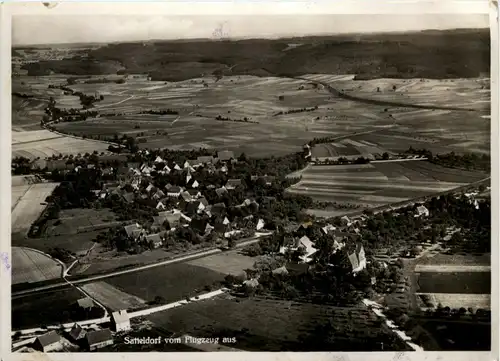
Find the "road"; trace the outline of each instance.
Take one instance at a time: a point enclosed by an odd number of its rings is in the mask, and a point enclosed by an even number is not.
[[[148,269],[191,260],[201,258],[220,253],[226,251],[218,248],[216,248],[192,254],[158,262],[142,266],[135,267],[128,269],[112,272],[106,274],[86,277],[86,278],[75,280],[70,282],[72,285],[96,281],[129,273],[137,272]],[[25,296],[40,292],[67,286],[68,282],[64,278],[65,282],[61,282],[44,286],[37,287],[32,289],[15,292],[11,293],[13,298],[18,298],[22,296]],[[237,244],[236,244],[234,248],[241,248],[259,241],[263,237],[270,235],[272,232],[267,233],[261,233],[253,237],[244,239]]]
[[[440,106],[424,105],[408,103],[404,103],[389,101],[363,98],[347,94],[336,89],[326,82],[314,80],[303,77],[292,77],[295,79],[303,80],[312,83],[323,85],[329,92],[335,96],[348,100],[369,104],[375,105],[396,107],[415,108],[419,109],[440,110],[468,111],[476,111],[478,110],[467,108],[452,107]]]

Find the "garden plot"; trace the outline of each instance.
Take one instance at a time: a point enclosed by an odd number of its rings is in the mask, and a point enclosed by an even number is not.
[[[22,247],[12,247],[12,284],[37,282],[59,278],[61,275],[62,269],[62,265],[51,258],[42,252]]]
[[[461,294],[491,294],[491,272],[475,272],[465,271],[463,272],[418,272],[417,275],[419,288],[418,293],[438,293]]]
[[[29,189],[18,199],[14,208],[11,214],[11,233],[22,232],[27,232],[32,224],[39,216],[47,206],[45,202],[46,199],[53,191],[57,187],[58,183],[40,183],[31,185]]]
[[[82,289],[92,297],[109,309],[113,311],[124,310],[129,310],[142,307],[145,305],[145,301],[140,298],[121,291],[120,290],[105,282],[97,282],[93,283],[82,285]]]

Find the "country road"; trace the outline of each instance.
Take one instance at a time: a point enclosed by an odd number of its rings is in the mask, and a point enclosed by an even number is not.
[[[100,280],[104,279],[129,273],[137,272],[152,268],[191,260],[205,257],[223,252],[225,251],[218,248],[208,250],[159,262],[123,270],[107,273],[102,275],[90,276],[82,279],[78,279],[71,282],[73,285]],[[11,293],[13,298],[17,298],[40,292],[67,286],[67,282],[59,282],[59,283],[42,286],[31,289]],[[270,235],[272,232],[261,233],[256,236],[245,239],[237,244],[234,248],[241,248],[259,241],[263,237]]]
[[[347,94],[336,89],[326,82],[310,79],[303,77],[294,77],[292,78],[306,81],[317,84],[323,85],[331,94],[340,98],[357,102],[368,104],[384,106],[399,107],[414,108],[418,109],[441,110],[464,111],[470,112],[473,111],[477,111],[477,110],[469,108],[450,107],[442,106],[438,106],[417,104],[396,102],[385,100],[381,100],[365,98],[360,97]]]

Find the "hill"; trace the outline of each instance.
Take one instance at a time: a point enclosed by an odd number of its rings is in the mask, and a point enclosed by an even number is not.
[[[43,75],[51,72],[76,75],[91,75],[108,74],[116,70],[116,62],[124,67],[122,72],[150,74],[154,80],[178,81],[215,73],[238,75],[261,75],[270,73],[285,76],[296,76],[309,73],[356,74],[358,79],[391,78],[474,78],[490,71],[490,38],[489,29],[466,30],[468,29],[403,33],[326,36],[285,39],[250,39],[233,41],[229,40],[158,41],[143,43],[120,43],[103,45],[97,49],[88,49],[88,57],[77,57],[60,60],[49,60],[23,66],[32,75]],[[294,42],[297,46],[289,47],[290,42]]]

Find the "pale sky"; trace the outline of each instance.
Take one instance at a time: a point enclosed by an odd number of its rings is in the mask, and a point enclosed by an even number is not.
[[[486,28],[490,25],[488,15],[438,14],[414,15],[372,15],[259,15],[238,16],[234,15],[214,16],[139,16],[123,15],[119,16],[97,15],[84,15],[80,16],[70,15],[19,15],[12,18],[12,45],[68,43],[130,41],[162,39],[208,38],[213,36],[215,30],[222,24],[223,33],[227,36],[236,38],[247,37],[263,38],[310,35],[373,32],[409,31],[432,29],[475,28]]]

